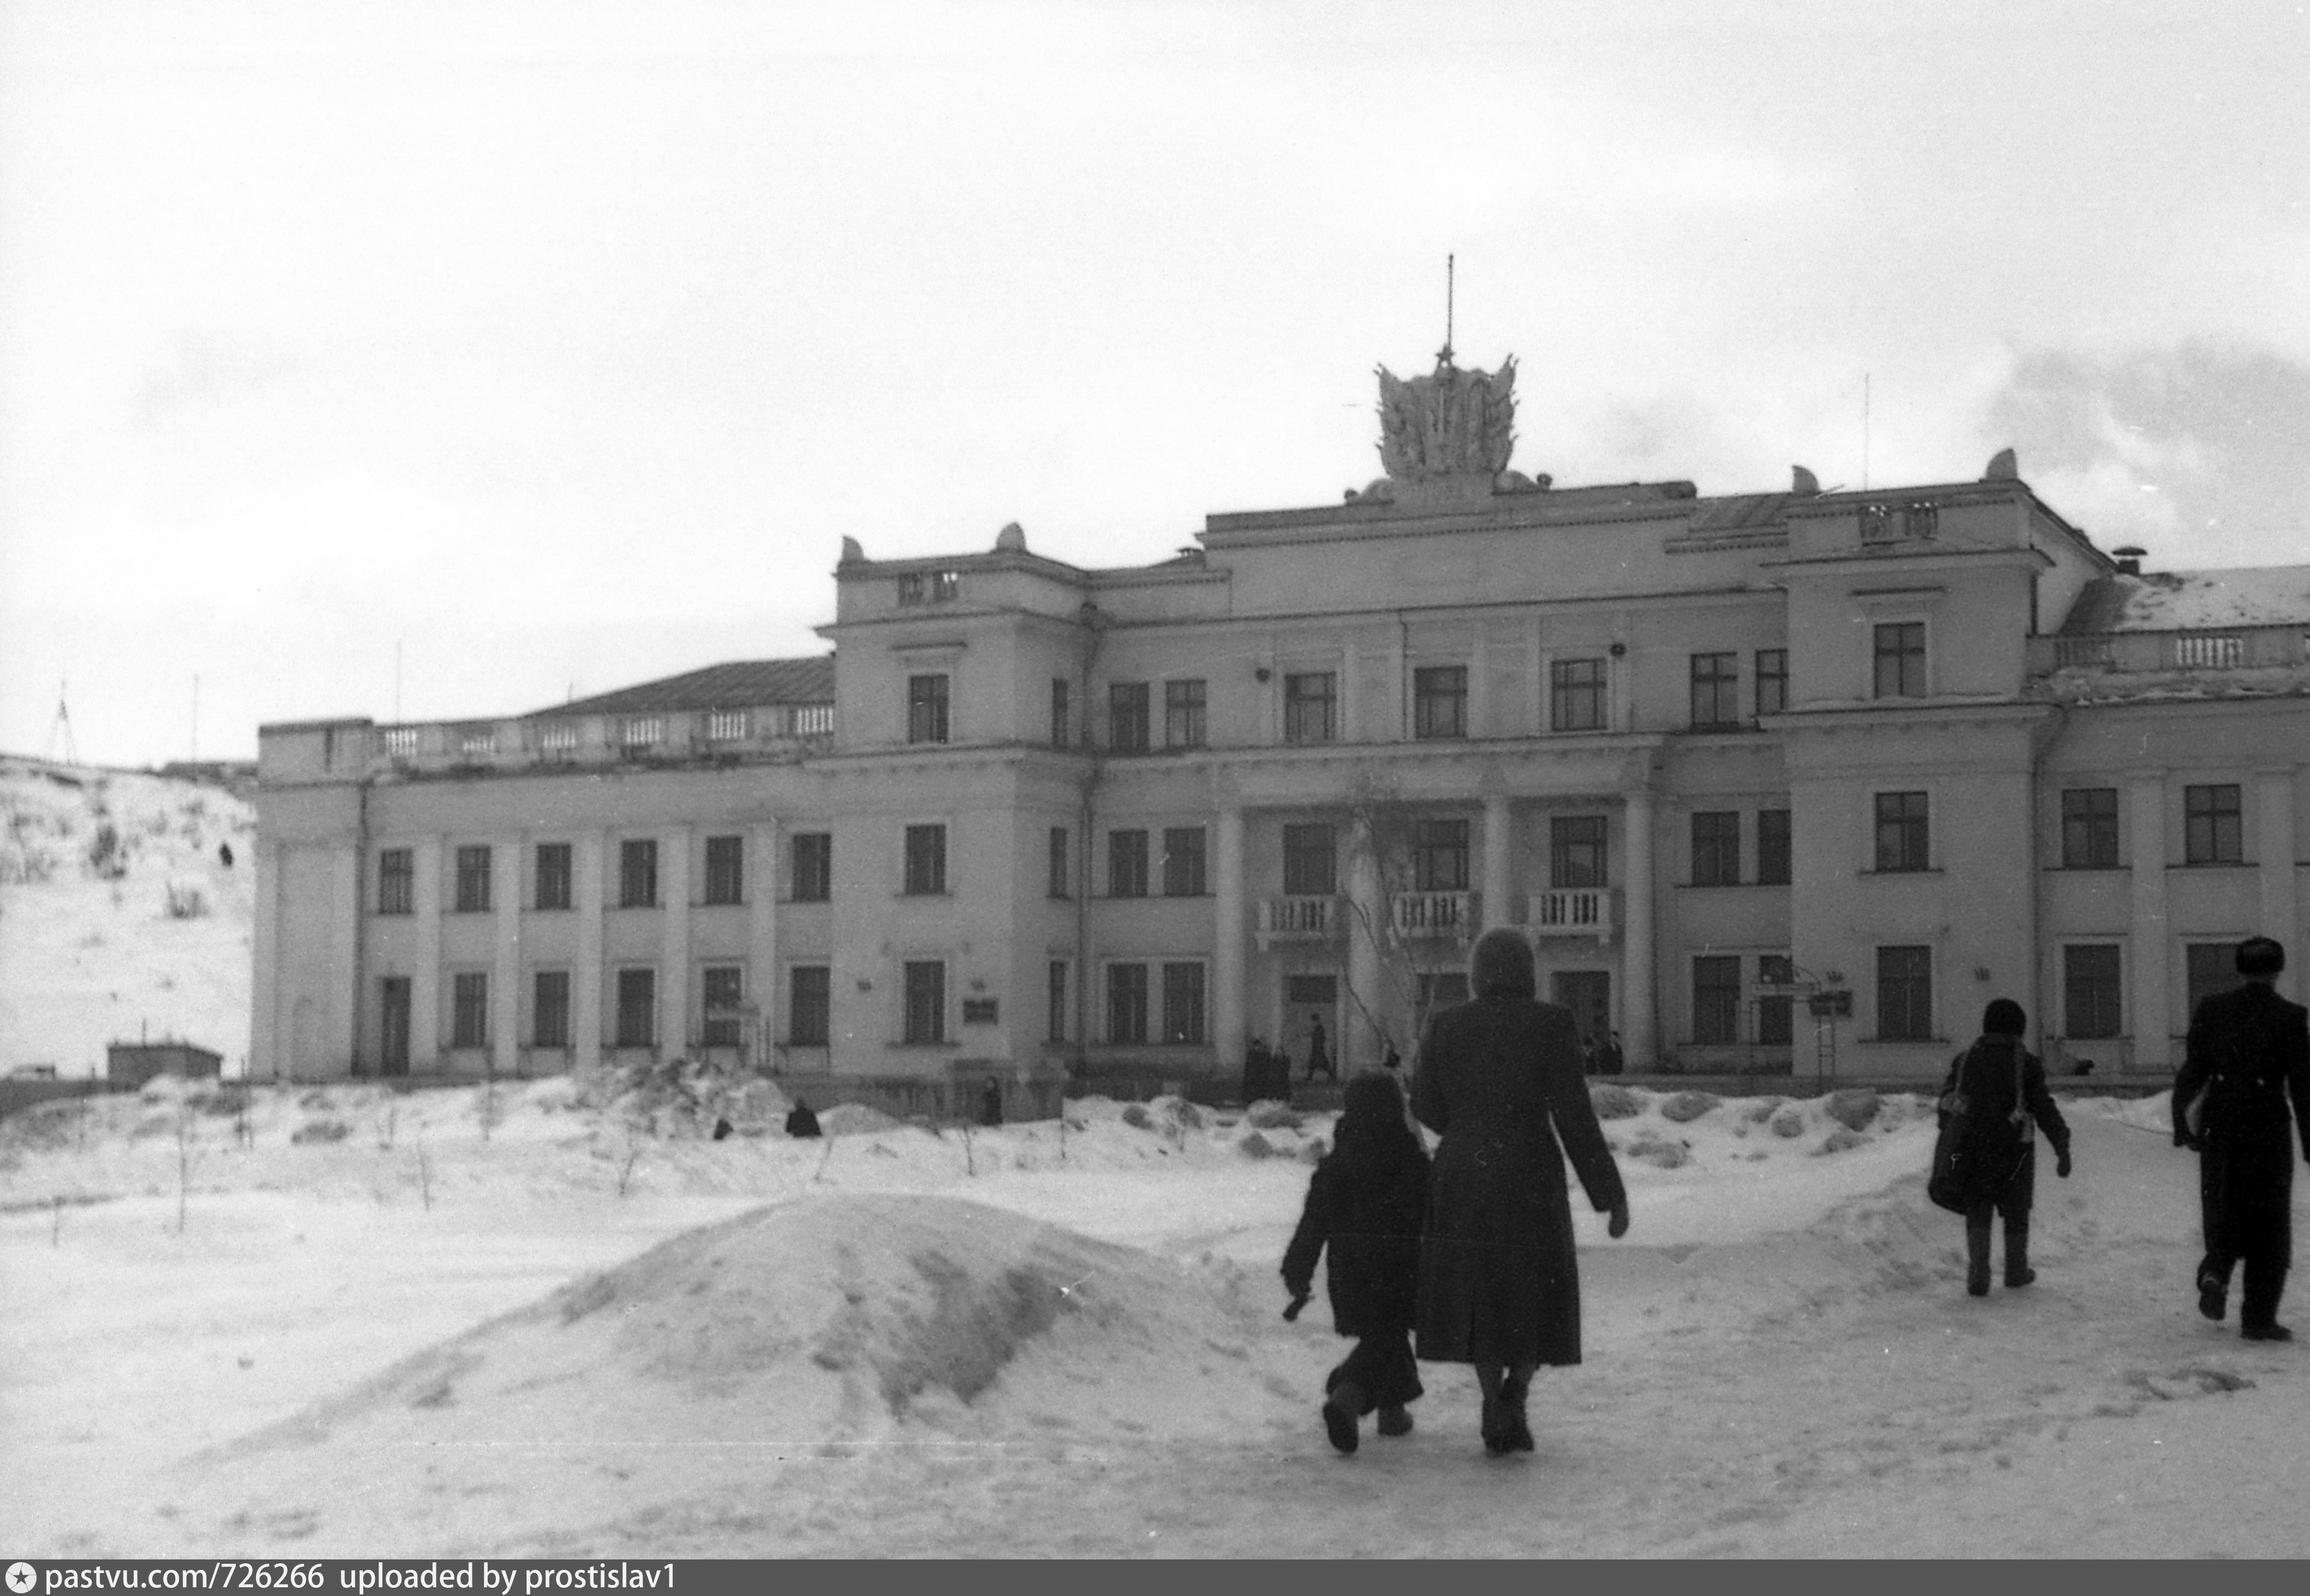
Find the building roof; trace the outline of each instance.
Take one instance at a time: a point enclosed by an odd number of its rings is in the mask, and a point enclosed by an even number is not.
[[[699,710],[778,704],[829,704],[835,698],[834,655],[827,654],[805,657],[725,663],[534,711],[522,718],[537,719],[586,714],[631,714]]]
[[[2102,577],[2089,584],[2071,608],[2061,631],[2073,635],[2310,624],[2310,565],[2168,571]]]

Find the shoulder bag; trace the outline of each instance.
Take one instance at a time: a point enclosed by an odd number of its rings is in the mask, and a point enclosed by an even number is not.
[[[2010,1177],[2018,1158],[2000,1175],[1993,1170],[1998,1153],[1976,1121],[1975,1100],[1966,1090],[1966,1067],[1971,1063],[1971,1048],[1958,1058],[1953,1088],[1941,1098],[1941,1123],[1927,1184],[1927,1196],[1935,1205],[1953,1212],[1965,1213],[1981,1199],[1994,1193],[1994,1183]],[[2016,1123],[2027,1115],[2023,1049],[2018,1038],[2014,1042]]]

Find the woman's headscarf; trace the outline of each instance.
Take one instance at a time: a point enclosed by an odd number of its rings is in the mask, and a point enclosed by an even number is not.
[[[1534,997],[1537,988],[1534,961],[1531,945],[1522,932],[1504,926],[1485,932],[1476,942],[1470,962],[1470,984],[1477,996]]]
[[[1334,1158],[1370,1178],[1412,1159],[1424,1160],[1424,1149],[1408,1121],[1402,1089],[1395,1077],[1384,1071],[1368,1071],[1356,1075],[1346,1086],[1343,1110],[1334,1128]]]

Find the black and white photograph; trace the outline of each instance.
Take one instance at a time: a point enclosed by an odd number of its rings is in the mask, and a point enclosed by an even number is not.
[[[0,0],[0,1562],[15,1593],[105,1559],[254,1559],[291,1572],[428,1558],[503,1583],[548,1561],[669,1590],[688,1564],[809,1559],[2106,1559],[2310,1557],[2310,1314],[2289,1280],[2310,1135],[2310,12],[2290,1],[1155,0]]]

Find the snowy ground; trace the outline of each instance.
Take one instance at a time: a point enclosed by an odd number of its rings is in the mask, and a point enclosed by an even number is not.
[[[1073,1103],[1072,1121],[934,1135],[846,1109],[820,1144],[759,1133],[777,1105],[757,1100],[720,1143],[670,1109],[645,1118],[602,1087],[557,1080],[499,1092],[260,1091],[246,1123],[165,1082],[140,1097],[47,1106],[0,1132],[0,1538],[14,1554],[1091,1555],[2305,1555],[2297,1485],[2310,1453],[2310,1361],[2195,1315],[2193,1160],[2169,1147],[2161,1102],[2073,1101],[2078,1175],[2041,1184],[2036,1287],[1975,1301],[1962,1291],[1958,1223],[1921,1199],[1931,1121],[1915,1099],[1886,1098],[1857,1133],[1833,1123],[1819,1099],[1766,1107],[1634,1094],[1635,1115],[1607,1123],[1632,1185],[1635,1227],[1620,1244],[1582,1218],[1588,1362],[1542,1375],[1533,1400],[1536,1454],[1487,1460],[1466,1370],[1431,1366],[1414,1435],[1333,1455],[1315,1414],[1324,1371],[1342,1352],[1322,1303],[1286,1325],[1276,1268],[1324,1121],[1252,1130],[1236,1116]]]

